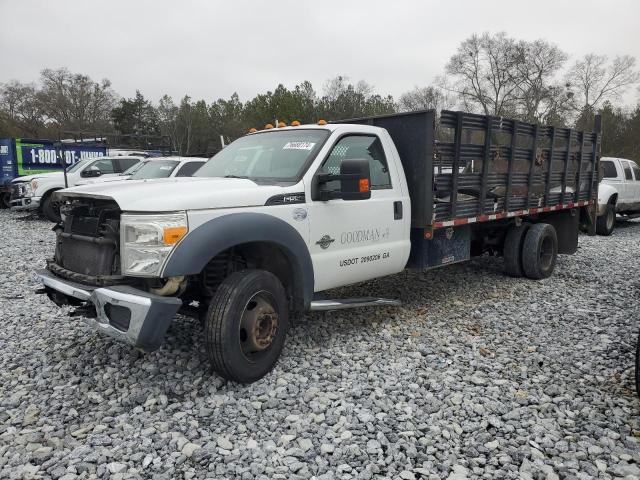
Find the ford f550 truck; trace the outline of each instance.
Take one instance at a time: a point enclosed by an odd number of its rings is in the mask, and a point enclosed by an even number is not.
[[[207,353],[216,372],[238,382],[254,382],[272,369],[283,347],[290,319],[305,312],[398,303],[392,299],[368,298],[332,299],[318,294],[337,287],[397,273],[406,268],[430,269],[460,262],[485,253],[503,255],[507,275],[544,279],[553,273],[557,255],[576,252],[580,226],[594,228],[598,169],[598,135],[481,115],[443,111],[436,129],[436,111],[424,111],[326,124],[295,126],[259,131],[239,138],[207,162],[192,178],[159,179],[152,182],[131,181],[71,188],[55,193],[62,202],[62,222],[55,228],[57,236],[55,255],[39,273],[45,292],[56,304],[73,304],[93,328],[146,351],[158,348],[175,313],[184,312],[202,316]]]

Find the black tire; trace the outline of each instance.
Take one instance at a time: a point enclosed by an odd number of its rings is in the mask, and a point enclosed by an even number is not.
[[[615,206],[611,204],[607,204],[606,209],[603,215],[597,217],[596,224],[596,234],[604,236],[610,236],[613,232],[615,228],[616,221],[616,217]]]
[[[537,280],[547,278],[553,273],[557,258],[558,246],[557,235],[555,229],[552,225],[544,223],[539,223],[531,226],[526,233],[522,251],[522,264],[525,275],[529,278]]]
[[[270,272],[259,270],[242,270],[232,274],[221,283],[210,303],[205,320],[205,337],[207,354],[215,371],[226,379],[242,383],[251,383],[261,378],[272,370],[279,357],[285,341],[289,317],[287,297],[281,282]]]
[[[522,249],[525,237],[530,225],[527,223],[523,223],[518,226],[514,225],[510,227],[505,238],[503,250],[504,263],[505,273],[510,276],[515,277],[520,277],[524,276],[524,271],[522,265]]]
[[[1,193],[0,196],[0,209],[6,209],[10,208],[10,193]]]
[[[637,342],[636,346],[635,369],[635,383],[636,391],[639,397],[640,397],[640,333],[639,333]]]
[[[57,223],[61,221],[60,212],[60,207],[59,203],[53,200],[53,194],[48,194],[44,199],[41,205],[41,211],[45,218],[52,222]]]

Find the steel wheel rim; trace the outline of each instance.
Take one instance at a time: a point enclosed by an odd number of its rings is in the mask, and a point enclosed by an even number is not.
[[[279,315],[275,299],[268,291],[259,291],[252,296],[246,304],[241,317],[239,328],[239,341],[241,352],[249,362],[254,362],[258,360],[269,352],[273,344],[276,337],[279,325]]]

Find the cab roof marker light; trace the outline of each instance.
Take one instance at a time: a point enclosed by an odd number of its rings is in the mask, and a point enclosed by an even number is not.
[[[253,133],[257,132],[257,129],[255,128],[250,128],[248,132],[249,133]]]
[[[282,128],[286,127],[286,123],[284,122],[279,122],[278,124],[278,128]]]
[[[264,129],[272,129],[275,127],[270,123],[269,123],[265,125]]]
[[[326,120],[322,119],[318,120],[317,124],[322,126],[327,125],[327,124]]]
[[[294,127],[300,126],[300,122],[296,120],[295,120],[291,122],[291,126]]]

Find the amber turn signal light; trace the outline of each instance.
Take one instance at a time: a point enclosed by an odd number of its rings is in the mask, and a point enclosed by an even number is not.
[[[166,245],[174,245],[186,234],[188,230],[186,226],[181,226],[177,227],[168,227],[164,228],[163,233],[163,240]]]
[[[370,188],[369,179],[363,178],[359,180],[359,192],[363,193],[371,191],[370,190]]]

